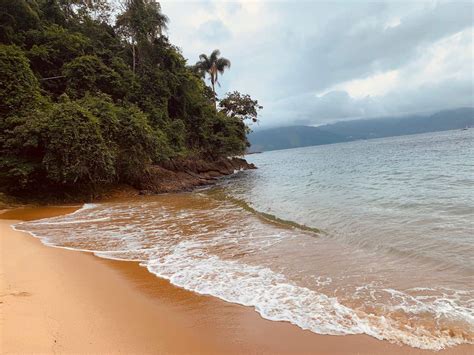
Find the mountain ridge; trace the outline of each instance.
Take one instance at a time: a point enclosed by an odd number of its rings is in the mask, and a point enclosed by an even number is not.
[[[387,137],[460,129],[467,127],[474,127],[474,107],[465,107],[461,108],[438,111],[429,115],[410,115],[395,117],[371,118],[336,122],[316,127],[312,126],[296,125],[268,129],[252,132],[248,137],[251,144],[249,152],[266,151],[329,144],[365,139],[371,139]]]

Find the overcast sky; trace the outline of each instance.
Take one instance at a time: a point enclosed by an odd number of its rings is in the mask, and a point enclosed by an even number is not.
[[[260,126],[265,127],[295,124],[308,124],[315,125],[350,118],[384,116],[474,105],[474,2],[422,1],[297,1],[220,1],[214,0],[188,1],[166,0],[161,2],[163,11],[170,19],[168,34],[172,43],[179,46],[190,64],[195,64],[200,53],[209,53],[218,47],[224,56],[232,61],[232,68],[221,77],[220,96],[231,89],[250,94],[264,106]]]

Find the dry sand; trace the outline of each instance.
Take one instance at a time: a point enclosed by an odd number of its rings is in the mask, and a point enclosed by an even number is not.
[[[0,353],[172,353],[265,354],[288,353],[333,354],[432,353],[377,340],[367,336],[328,336],[318,335],[284,322],[274,322],[263,319],[251,308],[225,302],[209,296],[203,296],[175,287],[168,282],[154,276],[136,263],[105,260],[85,253],[44,246],[39,240],[25,233],[14,231],[10,226],[19,220],[41,218],[71,212],[77,207],[63,208],[44,207],[10,211],[0,216],[0,296]],[[474,354],[474,346],[461,346],[437,353]]]

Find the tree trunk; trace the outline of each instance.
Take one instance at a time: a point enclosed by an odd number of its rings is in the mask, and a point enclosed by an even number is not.
[[[136,58],[135,45],[136,44],[132,43],[132,49],[133,65],[132,63],[133,72],[135,75],[136,62]]]
[[[211,80],[211,81],[213,93],[214,95],[213,100],[214,98],[215,107],[217,111],[217,101],[216,97],[215,86],[214,79]]]

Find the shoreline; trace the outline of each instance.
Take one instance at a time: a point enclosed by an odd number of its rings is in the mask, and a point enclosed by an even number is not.
[[[13,230],[12,225],[23,219],[36,219],[73,212],[78,206],[66,207],[40,207],[12,210],[0,215],[1,271],[1,339],[0,348],[2,353],[23,352],[96,352],[229,353],[383,353],[400,353],[417,354],[434,352],[396,345],[364,335],[334,336],[316,334],[286,322],[276,322],[263,319],[252,308],[226,302],[212,296],[200,295],[174,286],[150,273],[136,262],[108,260],[83,252],[47,247],[39,240],[26,233]],[[462,345],[437,352],[441,354],[468,354],[473,348],[469,345]]]
[[[150,165],[138,180],[133,183],[114,183],[97,186],[95,190],[77,190],[71,191],[61,190],[34,192],[30,191],[28,198],[23,194],[16,195],[0,191],[0,214],[12,209],[26,207],[44,207],[54,205],[59,206],[63,205],[112,201],[143,195],[157,195],[165,193],[173,193],[190,192],[203,187],[215,185],[221,179],[230,177],[240,171],[258,169],[255,165],[238,156],[214,160],[190,159],[180,159],[165,161],[160,164]]]

